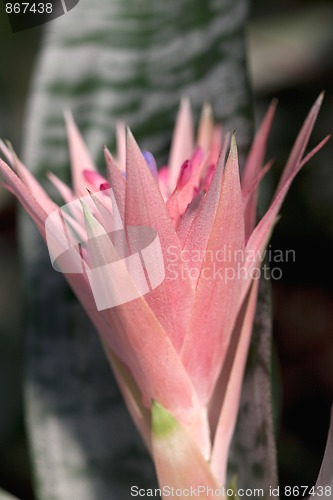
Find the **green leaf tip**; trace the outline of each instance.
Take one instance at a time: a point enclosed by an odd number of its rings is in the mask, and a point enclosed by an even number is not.
[[[228,488],[228,492],[229,490],[231,494],[227,493],[227,498],[233,500],[240,500],[238,494],[237,495],[238,490],[237,485],[237,477],[234,475],[231,479]]]
[[[178,423],[174,417],[159,403],[153,400],[152,403],[152,434],[156,437],[161,437],[166,436],[176,430]]]

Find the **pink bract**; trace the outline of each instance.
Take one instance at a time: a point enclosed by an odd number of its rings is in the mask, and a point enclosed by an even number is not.
[[[275,110],[275,104],[271,105],[255,138],[240,179],[235,137],[223,136],[220,125],[214,124],[210,107],[205,105],[195,142],[190,106],[187,100],[182,101],[176,124],[168,165],[157,174],[152,156],[141,151],[130,131],[120,124],[117,128],[118,147],[117,162],[106,148],[106,176],[98,173],[71,116],[66,116],[72,171],[73,188],[68,187],[52,173],[48,176],[66,203],[91,193],[112,189],[124,227],[139,226],[154,228],[159,236],[167,275],[162,284],[144,296],[112,308],[97,311],[86,274],[64,274],[67,280],[96,326],[130,412],[148,448],[153,454],[160,484],[188,485],[199,478],[212,487],[225,484],[228,452],[236,420],[244,372],[257,300],[258,281],[253,278],[255,269],[260,269],[261,259],[281,206],[293,179],[301,168],[326,142],[326,138],[304,158],[304,153],[322,101],[320,95],[309,113],[297,138],[270,206],[260,221],[255,222],[259,183],[271,164],[264,165],[266,145]],[[1,142],[1,150],[11,167],[0,159],[0,183],[15,195],[35,222],[45,240],[45,220],[58,207],[28,170],[5,144]],[[103,223],[106,213],[103,207],[96,204],[95,213],[86,213],[83,218],[72,213],[73,224],[89,238],[108,232]],[[215,399],[214,393],[233,335],[240,335],[228,377],[223,382],[224,400]],[[151,434],[152,400],[176,422],[164,431],[158,426]],[[83,254],[79,257],[87,264],[95,252],[104,252],[103,248],[90,248],[91,256]],[[175,435],[181,451],[171,465],[170,448],[176,454]],[[228,248],[228,258],[218,259],[218,252]],[[171,249],[173,266],[170,272],[170,253]]]

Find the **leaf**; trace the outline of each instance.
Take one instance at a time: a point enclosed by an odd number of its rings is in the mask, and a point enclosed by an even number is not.
[[[51,23],[43,43],[43,48],[35,74],[27,121],[29,127],[24,141],[29,151],[29,163],[40,172],[42,167],[63,170],[66,162],[66,143],[63,114],[64,109],[70,109],[86,140],[93,157],[102,159],[101,145],[107,144],[113,149],[115,142],[115,119],[121,119],[131,127],[143,150],[149,150],[165,160],[180,99],[185,94],[190,100],[197,120],[203,101],[209,100],[218,120],[223,122],[225,130],[237,130],[238,147],[242,151],[248,147],[251,127],[250,114],[250,99],[246,73],[243,30],[248,4],[247,0],[224,0],[220,2],[193,0],[173,0],[155,7],[147,0],[141,0],[139,5],[135,0],[118,1],[97,0],[92,3],[87,0],[80,0],[79,4],[56,24],[56,30]]]
[[[39,178],[43,179],[50,170],[63,179],[68,179],[69,171],[63,109],[71,110],[95,160],[102,161],[104,144],[114,147],[115,120],[120,117],[132,128],[142,148],[156,153],[159,161],[166,159],[165,152],[171,138],[172,128],[180,97],[185,94],[190,98],[196,115],[205,99],[209,99],[217,115],[229,130],[237,129],[238,144],[243,153],[248,144],[251,126],[249,119],[249,98],[245,64],[243,29],[247,8],[247,0],[225,0],[220,2],[195,0],[174,0],[152,3],[147,0],[94,0],[82,0],[71,12],[50,24],[43,42],[43,47],[36,70],[26,119],[24,160]],[[85,315],[67,288],[62,276],[52,270],[41,240],[29,220],[23,216],[20,225],[27,304],[26,330],[27,340],[27,376],[25,389],[29,431],[38,498],[44,500],[63,500],[78,498],[82,500],[128,499],[130,483],[155,486],[152,466],[127,414],[97,338]]]

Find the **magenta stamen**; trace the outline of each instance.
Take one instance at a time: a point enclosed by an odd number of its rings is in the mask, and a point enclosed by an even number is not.
[[[101,191],[110,189],[110,184],[107,182],[103,182],[105,183],[101,183],[99,188]]]
[[[180,188],[184,187],[184,186],[190,179],[192,175],[192,171],[193,169],[191,160],[186,160],[182,165],[177,185]]]

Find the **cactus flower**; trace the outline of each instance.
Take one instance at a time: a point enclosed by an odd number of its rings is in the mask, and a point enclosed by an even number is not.
[[[176,124],[168,165],[158,171],[152,154],[141,151],[132,134],[120,124],[117,129],[118,146],[117,159],[105,148],[106,176],[98,173],[71,116],[66,117],[71,161],[73,188],[69,187],[51,172],[49,178],[68,207],[74,200],[91,198],[92,202],[72,205],[65,221],[87,246],[75,246],[75,257],[81,265],[81,271],[70,272],[58,265],[95,325],[130,412],[153,458],[160,486],[218,488],[225,485],[228,451],[235,424],[257,299],[258,279],[263,254],[281,206],[292,181],[300,169],[326,143],[327,137],[304,158],[305,150],[322,101],[321,95],[310,111],[297,138],[270,206],[260,221],[255,221],[259,183],[272,164],[264,165],[265,149],[275,110],[275,104],[271,105],[256,136],[240,177],[235,136],[222,135],[221,127],[214,123],[210,106],[204,107],[195,141],[189,102],[182,101]],[[147,293],[135,294],[136,285],[126,264],[122,266],[116,285],[129,291],[133,299],[110,307],[97,307],[92,292],[89,272],[96,261],[105,263],[102,279],[106,283],[115,279],[107,266],[109,261],[121,262],[121,245],[128,245],[128,233],[120,243],[116,241],[119,230],[111,238],[108,220],[117,212],[122,228],[138,227],[152,228],[158,236],[164,267],[164,279]],[[10,148],[1,142],[1,150],[7,162],[0,160],[0,180],[2,185],[13,193],[33,219],[45,241],[47,218],[60,209]],[[220,373],[233,340],[238,339],[228,373]],[[207,492],[202,492],[201,498],[207,498]],[[59,222],[59,235],[64,229]]]

